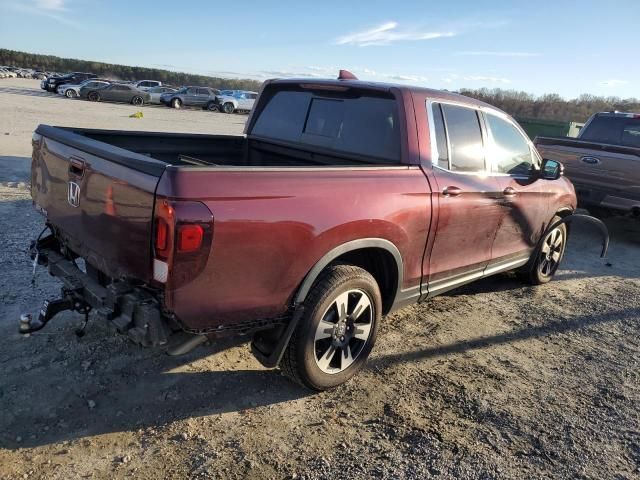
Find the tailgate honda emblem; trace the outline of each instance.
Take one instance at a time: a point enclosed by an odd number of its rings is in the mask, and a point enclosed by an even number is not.
[[[68,187],[68,202],[71,206],[75,207],[79,207],[80,197],[80,187],[77,183],[70,181]]]

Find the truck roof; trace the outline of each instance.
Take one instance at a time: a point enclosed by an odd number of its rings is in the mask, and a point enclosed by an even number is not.
[[[640,113],[627,112],[615,111],[611,111],[607,112],[599,112],[593,115],[596,116],[609,116],[613,117],[634,118],[640,118]]]
[[[485,102],[456,93],[447,91],[407,85],[403,84],[357,80],[320,79],[310,78],[289,78],[285,79],[277,79],[267,80],[264,84],[302,84],[332,86],[337,86],[382,91],[389,91],[392,89],[397,89],[402,91],[418,93],[429,97],[455,101],[477,106],[491,108],[495,110],[500,110],[495,107]]]

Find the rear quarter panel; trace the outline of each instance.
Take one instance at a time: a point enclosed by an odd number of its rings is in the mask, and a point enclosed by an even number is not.
[[[214,215],[214,230],[212,250],[203,273],[189,284],[166,293],[167,306],[190,328],[210,327],[259,318],[269,318],[285,312],[296,290],[313,265],[334,247],[353,240],[365,238],[382,238],[395,244],[403,258],[403,288],[418,285],[422,274],[422,259],[430,222],[430,194],[424,174],[417,166],[385,168],[259,169],[168,169],[158,186],[158,194],[177,199],[202,201]]]

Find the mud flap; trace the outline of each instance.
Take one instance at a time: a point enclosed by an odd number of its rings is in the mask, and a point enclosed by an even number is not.
[[[579,222],[587,223],[595,226],[602,237],[602,248],[600,257],[604,258],[607,252],[609,244],[609,236],[608,229],[602,221],[589,215],[579,214],[572,214],[552,224],[548,227],[547,232],[549,232],[561,225]]]
[[[282,358],[297,325],[304,312],[304,305],[298,303],[289,322],[285,328],[274,331],[276,335],[275,338],[262,337],[266,332],[258,332],[251,343],[251,350],[253,355],[261,364],[267,368],[273,368],[277,367]]]

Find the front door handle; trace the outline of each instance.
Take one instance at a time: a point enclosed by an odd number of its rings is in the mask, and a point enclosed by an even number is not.
[[[508,197],[512,197],[516,195],[517,195],[517,191],[512,187],[506,187],[503,191],[504,196]]]
[[[444,196],[456,196],[461,195],[462,191],[459,187],[453,186],[448,186],[444,188],[443,193]]]

